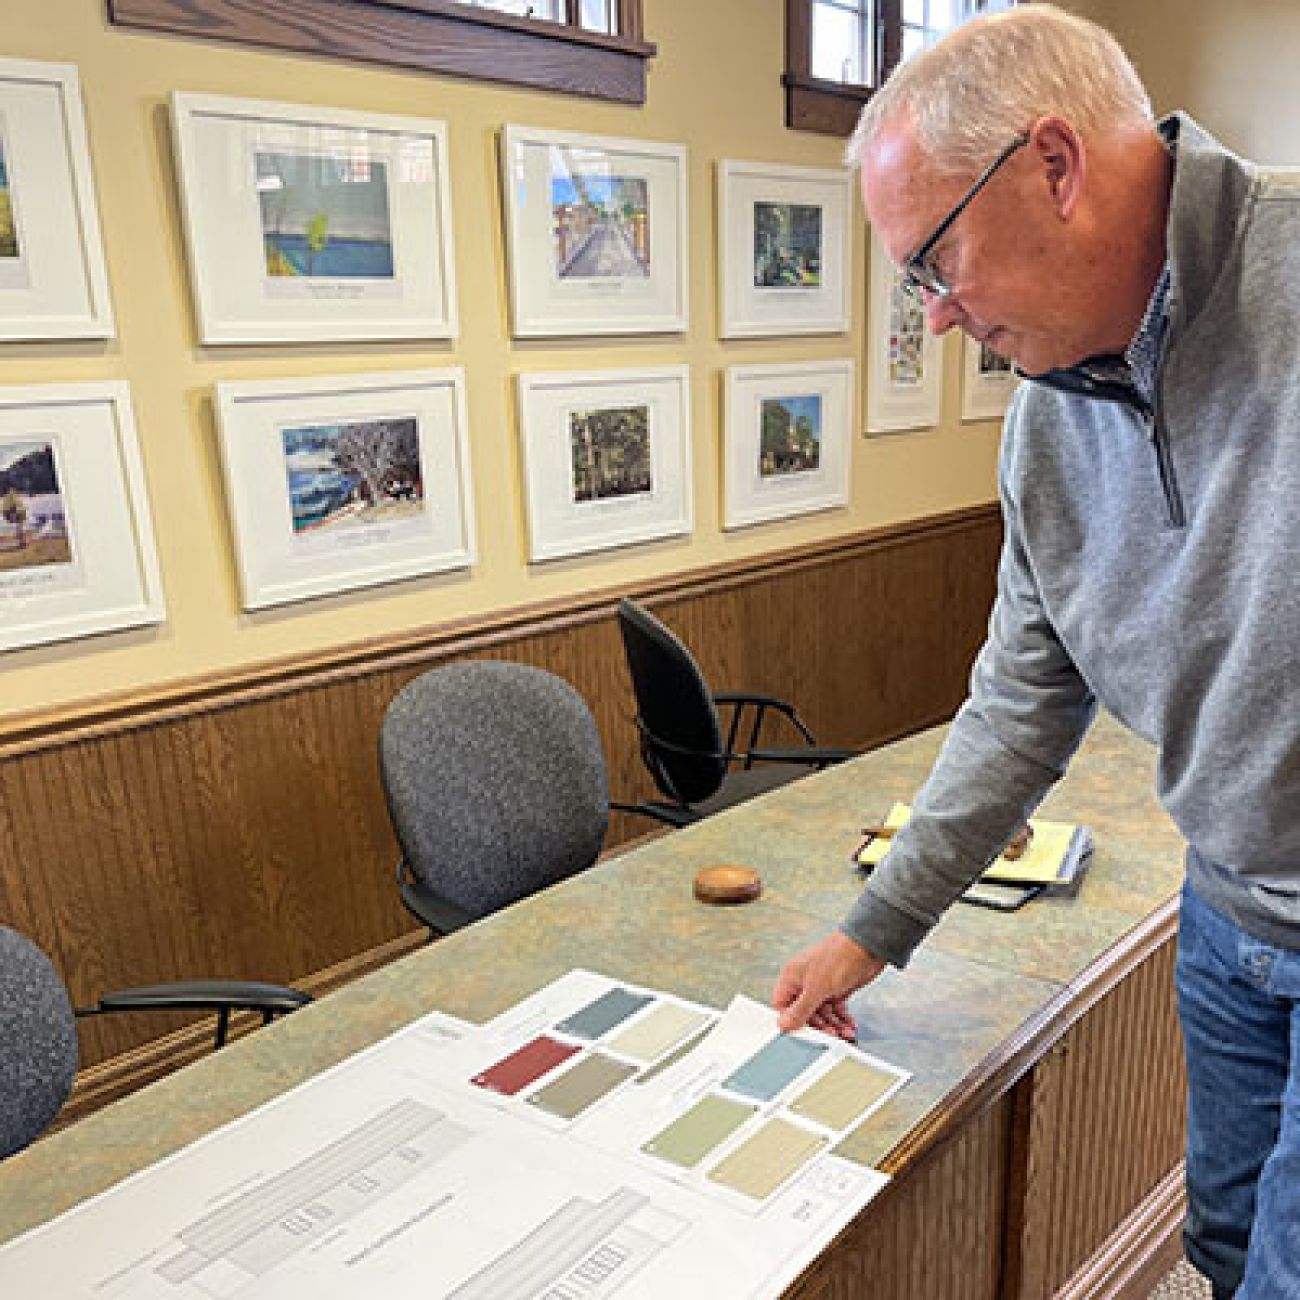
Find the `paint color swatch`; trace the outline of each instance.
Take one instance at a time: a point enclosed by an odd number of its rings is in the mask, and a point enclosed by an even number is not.
[[[759,1101],[768,1101],[775,1097],[794,1079],[811,1065],[827,1050],[827,1046],[786,1035],[780,1035],[769,1042],[725,1080],[724,1087]]]
[[[654,1000],[652,995],[635,993],[623,988],[613,988],[553,1027],[558,1031],[589,1040],[595,1040]]]
[[[706,1096],[642,1146],[642,1150],[684,1168],[693,1168],[711,1151],[722,1143],[756,1112],[757,1107],[712,1094]]]
[[[663,1072],[673,1067],[676,1063],[698,1047],[716,1027],[716,1021],[711,1021],[700,1030],[686,1039],[674,1049],[637,1077],[636,1083],[640,1085],[649,1082]]]
[[[789,1103],[788,1109],[795,1114],[835,1129],[843,1129],[859,1117],[900,1081],[898,1075],[851,1058],[844,1058],[812,1085]]]
[[[662,1003],[610,1040],[609,1046],[622,1054],[641,1061],[650,1062],[680,1042],[704,1023],[708,1017],[702,1012],[670,1003]]]
[[[770,1121],[727,1156],[708,1175],[709,1180],[756,1199],[764,1199],[772,1193],[828,1141],[823,1137],[779,1118]]]
[[[562,1043],[544,1036],[533,1040],[473,1077],[471,1083],[504,1095],[513,1096],[580,1051],[581,1047]]]
[[[573,1119],[636,1073],[636,1067],[613,1059],[600,1053],[594,1052],[526,1098],[527,1103],[565,1120]]]

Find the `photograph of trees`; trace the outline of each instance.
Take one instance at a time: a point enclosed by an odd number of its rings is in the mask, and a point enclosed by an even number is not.
[[[285,428],[281,430],[293,531],[297,535],[342,527],[366,526],[414,517],[424,511],[424,477],[420,454],[418,419],[411,417]]]
[[[820,206],[762,202],[754,202],[754,287],[815,287],[821,285],[822,251],[822,210]]]
[[[816,470],[820,463],[822,428],[822,397],[818,394],[762,399],[760,406],[761,431],[759,449],[759,471],[761,478]]]
[[[12,571],[36,566],[71,562],[72,554],[63,501],[59,485],[53,445],[45,440],[0,441],[0,571]]]
[[[643,405],[627,408],[607,408],[570,412],[570,434],[572,465],[572,498],[575,503],[649,493],[652,487],[648,406]]]
[[[386,163],[378,160],[341,154],[303,154],[260,151],[255,154],[256,177],[267,275],[276,278],[292,277],[392,279],[394,274]]]

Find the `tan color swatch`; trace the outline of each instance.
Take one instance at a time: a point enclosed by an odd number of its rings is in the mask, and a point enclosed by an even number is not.
[[[828,1141],[824,1138],[779,1118],[769,1122],[719,1163],[707,1176],[710,1180],[756,1199],[765,1199]]]
[[[845,1128],[882,1097],[899,1080],[897,1075],[871,1066],[864,1062],[848,1058],[837,1063],[824,1075],[789,1104],[788,1109],[794,1114],[838,1130]]]
[[[592,1053],[576,1065],[528,1097],[527,1103],[563,1119],[573,1119],[636,1072],[634,1067],[597,1053]]]
[[[670,1003],[662,1003],[612,1039],[608,1044],[611,1049],[637,1060],[650,1062],[678,1043],[708,1019],[703,1013]]]

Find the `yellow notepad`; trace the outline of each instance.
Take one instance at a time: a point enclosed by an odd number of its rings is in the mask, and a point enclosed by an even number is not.
[[[1091,833],[1083,826],[1034,818],[1029,823],[1034,833],[1029,847],[1018,860],[1012,861],[999,855],[985,870],[982,878],[1005,883],[1036,884],[1064,886],[1073,881],[1091,850]],[[859,865],[868,869],[878,864],[888,851],[891,839],[871,834],[858,849],[855,858]],[[906,824],[911,812],[909,804],[895,803],[883,825],[896,830]]]

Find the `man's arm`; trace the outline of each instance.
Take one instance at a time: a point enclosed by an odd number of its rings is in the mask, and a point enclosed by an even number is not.
[[[1014,416],[1008,418],[1001,488],[1005,535],[998,577],[998,591],[987,639],[972,670],[970,696],[956,717],[932,772],[914,801],[911,819],[896,837],[838,932],[793,959],[782,971],[772,998],[787,1031],[808,1022],[836,1033],[852,1027],[846,998],[876,976],[885,963],[901,967],[946,909],[1001,850],[1063,772],[1094,717],[1095,699],[1054,631],[1018,529],[1019,509],[1008,480],[1014,478]],[[1012,410],[1024,414],[1020,393]]]

